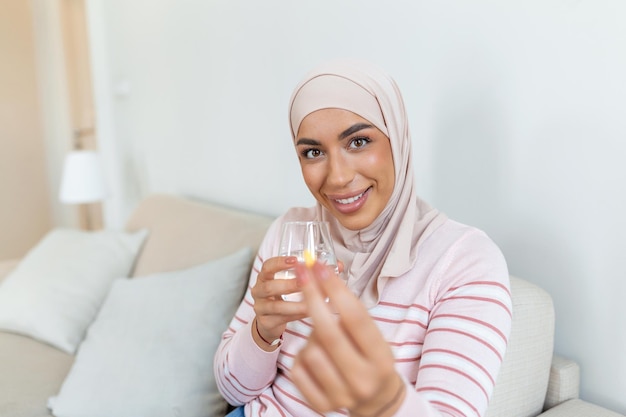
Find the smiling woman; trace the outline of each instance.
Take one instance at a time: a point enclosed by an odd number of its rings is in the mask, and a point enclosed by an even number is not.
[[[215,356],[215,370],[221,394],[245,416],[293,415],[298,416],[340,415],[365,416],[445,415],[482,416],[486,410],[508,341],[512,315],[507,265],[499,249],[482,231],[451,220],[419,198],[415,190],[411,154],[411,142],[403,100],[395,81],[381,70],[363,62],[345,61],[330,63],[309,73],[294,90],[289,108],[292,137],[305,183],[317,202],[314,208],[292,208],[272,224],[260,248],[250,279],[249,288]],[[275,256],[281,225],[292,220],[317,220],[328,221],[341,273],[317,261],[312,265],[297,264],[296,258]],[[296,268],[295,280],[273,280],[278,271]],[[302,291],[303,301],[285,302],[279,295]],[[266,342],[281,339],[279,344]]]
[[[389,200],[394,187],[394,167],[389,138],[378,129],[356,114],[346,110],[333,108],[317,110],[305,117],[299,127],[296,142],[303,178],[312,195],[346,228],[352,230],[362,229],[372,223],[381,213]]]

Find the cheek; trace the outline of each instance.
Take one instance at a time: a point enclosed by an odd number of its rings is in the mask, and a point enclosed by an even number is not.
[[[321,185],[321,177],[319,172],[314,167],[310,166],[301,165],[301,172],[305,183],[310,191],[314,194],[318,192]]]
[[[394,170],[393,161],[385,155],[377,154],[372,154],[367,158],[363,160],[364,164],[362,166],[364,169],[370,172],[372,176],[374,176],[382,180],[391,177],[392,181],[395,176]]]
[[[390,196],[395,185],[395,173],[393,160],[390,154],[391,153],[382,152],[371,154],[365,161],[365,165],[363,165],[363,169],[367,170],[368,176],[375,179],[382,188],[381,191]]]

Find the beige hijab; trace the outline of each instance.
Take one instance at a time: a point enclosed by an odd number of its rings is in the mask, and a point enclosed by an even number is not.
[[[411,150],[411,143],[406,112],[401,94],[394,80],[385,73],[368,63],[353,61],[340,61],[326,64],[310,72],[298,85],[292,95],[290,103],[290,119],[292,138],[295,140],[301,121],[310,113],[325,108],[338,108],[350,111],[368,120],[389,137],[392,150],[395,173],[395,187],[384,210],[372,224],[360,231],[351,231],[342,226],[323,206],[317,203],[318,217],[329,222],[337,256],[345,265],[344,273],[349,288],[370,308],[376,305],[388,280],[404,274],[414,267],[420,244],[438,227],[445,221],[446,216],[419,199],[415,192]]]

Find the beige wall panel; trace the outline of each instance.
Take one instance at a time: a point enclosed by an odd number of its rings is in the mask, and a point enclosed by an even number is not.
[[[40,239],[51,227],[49,190],[46,178],[44,147],[36,78],[34,42],[31,4],[29,0],[0,1],[0,259],[20,257]]]

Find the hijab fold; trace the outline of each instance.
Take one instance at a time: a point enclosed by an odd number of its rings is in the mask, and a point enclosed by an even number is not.
[[[401,94],[394,80],[381,70],[367,62],[345,60],[328,63],[310,72],[296,87],[290,101],[290,122],[292,138],[295,142],[301,121],[310,113],[327,108],[337,108],[351,111],[372,123],[389,138],[394,162],[395,182],[392,194],[383,211],[372,224],[361,230],[353,231],[346,228],[318,202],[316,208],[318,218],[329,222],[337,258],[344,263],[344,273],[348,286],[369,309],[377,304],[388,280],[406,273],[414,267],[421,242],[425,240],[446,220],[446,216],[431,207],[416,195],[412,163],[411,142],[406,112]]]

